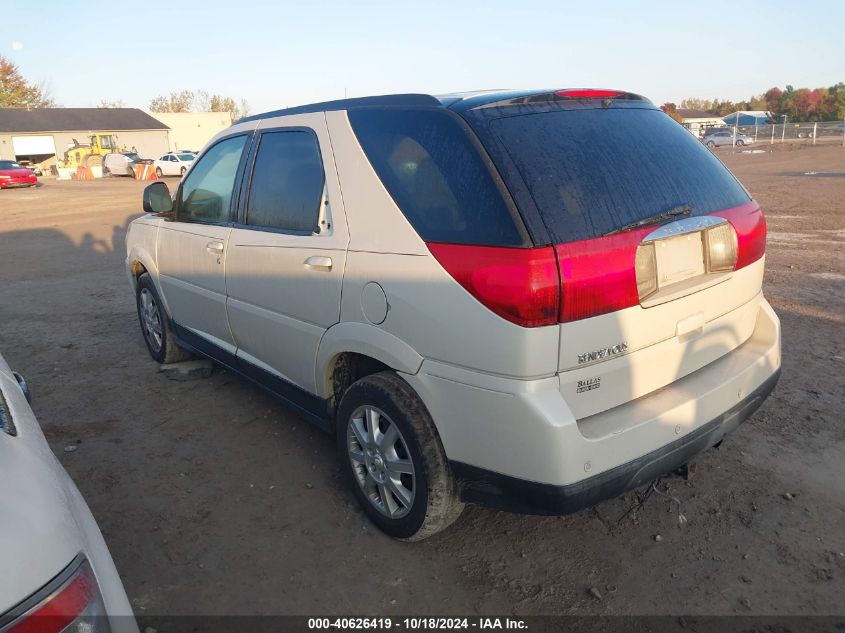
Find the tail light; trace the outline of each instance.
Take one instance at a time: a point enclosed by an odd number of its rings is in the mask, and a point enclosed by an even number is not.
[[[97,633],[107,633],[110,629],[103,602],[92,570],[88,562],[83,559],[81,565],[77,560],[56,579],[17,608],[23,611],[7,626],[2,629],[2,633],[56,633],[60,632]]]
[[[736,232],[730,224],[726,222],[706,230],[704,234],[706,265],[707,272],[711,273],[718,272],[725,272],[734,270],[737,262],[738,245]]]
[[[637,282],[637,288],[640,301],[644,299],[657,291],[658,287],[657,279],[656,256],[654,242],[642,244],[637,248],[635,263],[635,271]]]
[[[568,322],[600,315],[636,305],[639,299],[635,262],[638,247],[642,238],[650,232],[650,227],[628,232],[558,245],[555,248],[558,256],[561,284],[561,299],[560,322]]]
[[[506,319],[523,327],[534,327],[589,318],[634,306],[659,290],[655,242],[641,242],[655,228],[651,226],[627,232],[548,247],[528,249],[429,243],[428,248],[448,273],[487,308]],[[766,224],[761,210],[755,202],[712,214],[729,220],[700,232],[705,251],[705,273],[727,272],[737,270],[758,260],[765,252]]]
[[[714,213],[711,215],[726,218],[736,231],[737,241],[737,258],[735,269],[740,269],[758,260],[765,254],[767,229],[765,218],[758,204],[752,201],[752,202],[730,209]]]
[[[558,322],[559,288],[560,284],[554,250],[550,247],[530,249],[429,243],[428,248],[445,270],[473,296],[489,309],[500,316],[523,327],[535,327],[554,324]]]
[[[622,92],[624,91],[601,89],[568,89],[554,92],[557,97],[577,99],[602,99],[618,97],[626,93]]]

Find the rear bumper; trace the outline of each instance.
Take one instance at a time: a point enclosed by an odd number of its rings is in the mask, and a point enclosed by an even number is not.
[[[569,485],[552,485],[528,481],[457,462],[450,463],[458,480],[464,500],[506,510],[529,514],[568,514],[618,496],[629,490],[642,486],[660,476],[668,474],[689,463],[701,452],[721,442],[725,437],[753,414],[775,387],[781,374],[779,368],[766,381],[732,408],[683,437],[626,463],[594,476]]]
[[[567,513],[616,495],[684,465],[698,453],[711,447],[750,416],[775,386],[780,372],[780,323],[775,313],[762,297],[757,302],[756,321],[749,338],[728,353],[662,387],[601,412],[577,419],[561,390],[559,376],[528,381],[491,376],[426,360],[415,375],[403,375],[429,409],[466,500],[528,512]]]
[[[0,188],[4,188],[27,187],[37,184],[37,179],[34,175],[30,180],[30,178],[10,180],[0,180]]]

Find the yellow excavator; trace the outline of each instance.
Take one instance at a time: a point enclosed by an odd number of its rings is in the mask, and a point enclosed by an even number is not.
[[[63,167],[91,167],[101,165],[104,155],[114,152],[123,152],[125,148],[118,146],[116,135],[105,133],[93,133],[88,136],[89,143],[79,143],[74,137],[73,142],[64,153]]]

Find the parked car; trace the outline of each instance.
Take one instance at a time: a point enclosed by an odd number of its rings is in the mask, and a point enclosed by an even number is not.
[[[143,164],[152,164],[152,160],[143,158],[136,152],[128,151],[105,154],[102,164],[104,175],[109,174],[116,176],[126,176],[135,177],[134,165]]]
[[[734,134],[733,130],[721,130],[707,135],[702,139],[707,147],[712,148],[726,145],[731,146],[734,144]],[[753,137],[737,132],[736,137],[735,145],[739,147],[755,143]]]
[[[38,177],[42,176],[43,174],[42,170],[38,166],[27,160],[21,160],[17,162],[21,165],[21,167],[25,168],[29,170]]]
[[[50,449],[29,404],[30,393],[25,380],[11,369],[0,355],[0,480],[0,523],[3,527],[3,545],[0,554],[0,631],[81,631],[138,633],[126,594],[100,531],[83,498]]]
[[[194,153],[182,152],[172,152],[162,156],[154,162],[157,176],[183,176],[191,166],[195,157]]]
[[[529,513],[571,513],[684,468],[747,419],[773,389],[780,369],[780,321],[761,293],[767,227],[760,207],[721,162],[689,133],[643,97],[619,91],[562,90],[446,96],[400,95],[353,99],[276,111],[244,119],[214,137],[172,196],[162,181],[144,190],[144,215],[129,226],[126,264],[147,349],[158,363],[170,363],[194,353],[209,357],[270,391],[326,431],[335,434],[344,474],[369,518],[390,536],[418,540],[449,526],[468,501]]]
[[[37,177],[33,172],[15,161],[5,160],[0,160],[0,189],[16,187],[29,187],[37,184]]]

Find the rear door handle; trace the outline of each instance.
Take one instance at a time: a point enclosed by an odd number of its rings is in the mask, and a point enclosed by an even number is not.
[[[307,268],[318,270],[323,270],[330,271],[332,267],[332,258],[325,256],[311,256],[306,259],[304,263]]]
[[[224,247],[223,243],[219,242],[212,241],[207,243],[206,247],[208,252],[218,255],[224,253]]]

